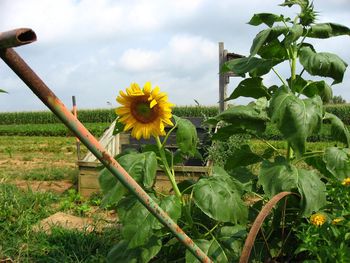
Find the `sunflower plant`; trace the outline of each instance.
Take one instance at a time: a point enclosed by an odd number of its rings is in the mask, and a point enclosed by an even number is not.
[[[245,239],[253,221],[266,201],[282,191],[290,191],[296,194],[276,207],[265,221],[257,238],[251,257],[255,262],[315,260],[319,255],[306,242],[316,231],[329,247],[333,239],[323,236],[324,229],[337,229],[348,238],[343,239],[341,252],[350,250],[348,229],[336,227],[346,226],[349,215],[341,204],[347,195],[338,196],[331,186],[335,184],[349,190],[350,158],[350,133],[342,121],[336,116],[325,111],[323,104],[332,98],[332,86],[342,82],[348,64],[335,54],[327,52],[319,52],[309,41],[350,34],[350,28],[334,23],[317,23],[318,14],[309,0],[285,0],[280,6],[300,8],[300,12],[293,18],[278,14],[266,13],[254,14],[248,24],[255,26],[266,26],[254,38],[248,56],[228,61],[221,70],[222,74],[231,71],[243,78],[227,100],[233,100],[241,96],[255,99],[251,104],[234,106],[206,121],[209,127],[219,127],[212,137],[213,141],[227,142],[233,135],[242,134],[263,142],[267,147],[261,151],[256,151],[248,140],[236,147],[221,160],[220,167],[213,166],[211,174],[196,181],[176,182],[173,166],[187,156],[194,156],[197,151],[197,132],[190,122],[172,115],[171,109],[173,105],[169,102],[166,94],[146,83],[142,88],[135,83],[119,94],[117,101],[122,105],[115,110],[119,116],[118,130],[129,131],[137,139],[149,139],[155,144],[145,148],[143,152],[127,152],[115,157],[118,161],[149,194],[193,239],[215,262],[235,262],[239,259]],[[109,252],[108,262],[195,262],[195,258],[174,238],[172,234],[153,217],[105,168],[99,177],[104,196],[103,203],[114,206],[120,219],[122,240]],[[338,146],[329,147],[316,151],[308,148],[307,138],[318,133],[324,124],[331,126],[331,135]],[[162,167],[172,185],[173,193],[159,193],[154,187],[157,167]],[[267,126],[274,126],[279,130],[285,142],[285,151],[277,148],[270,142],[263,139]],[[166,143],[172,133],[175,133],[178,150],[174,153],[166,148]],[[264,83],[264,76],[269,73],[277,75],[278,83],[268,86]],[[289,67],[289,76],[284,76],[277,70],[283,62]],[[326,78],[314,80],[313,76]]]

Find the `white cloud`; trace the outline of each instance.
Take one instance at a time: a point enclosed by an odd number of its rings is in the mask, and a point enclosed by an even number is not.
[[[193,104],[193,98],[204,104],[215,104],[218,99],[218,42],[223,41],[230,52],[247,54],[255,35],[263,26],[253,27],[246,24],[254,13],[264,12],[283,13],[293,17],[299,8],[284,8],[277,6],[284,0],[263,1],[259,0],[241,1],[223,0],[219,1],[203,0],[131,0],[125,1],[103,0],[61,0],[57,1],[39,0],[0,0],[0,32],[18,27],[31,27],[38,34],[38,43],[20,48],[19,52],[41,77],[61,98],[70,100],[71,95],[76,94],[81,108],[106,107],[105,101],[113,101],[118,90],[126,87],[132,82],[140,82],[151,81],[169,93],[169,98],[176,104]],[[17,110],[38,108],[39,103],[31,93],[23,91],[24,84],[0,60],[0,88],[10,91],[9,95],[0,95],[0,110],[11,109]],[[350,15],[350,2],[346,0],[331,1],[315,1],[315,10],[320,11],[320,21],[332,21],[350,26],[347,19]],[[326,41],[316,41],[315,46],[316,50],[334,52],[350,63],[350,53],[344,46],[348,45],[349,37],[341,37]],[[350,83],[349,73],[344,78],[344,84],[336,85],[336,90],[350,100],[350,92],[346,91]],[[274,76],[267,76],[265,82],[267,86],[276,83]],[[231,80],[230,89],[241,79],[237,78]],[[281,74],[287,78],[289,72],[281,68]]]
[[[128,71],[135,72],[146,71],[150,71],[154,70],[157,66],[160,58],[160,54],[157,52],[148,50],[136,49],[127,49],[122,55],[120,59],[120,66],[123,68]]]

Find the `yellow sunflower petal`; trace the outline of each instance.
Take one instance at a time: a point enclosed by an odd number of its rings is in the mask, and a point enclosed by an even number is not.
[[[143,88],[143,91],[145,95],[150,95],[151,93],[151,88],[152,90],[151,86],[151,82],[146,82]]]

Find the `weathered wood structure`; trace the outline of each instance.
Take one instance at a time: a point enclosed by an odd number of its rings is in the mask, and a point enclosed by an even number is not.
[[[220,72],[219,77],[219,111],[221,112],[227,109],[227,103],[225,100],[227,97],[227,86],[229,83],[229,78],[237,76],[236,74],[232,72],[228,72],[228,73],[221,74]],[[237,58],[241,58],[244,56],[237,54],[233,53],[229,53],[225,48],[224,50],[224,44],[223,42],[219,42],[219,73],[224,63],[230,60],[237,59]]]
[[[78,188],[79,192],[82,196],[87,197],[96,192],[100,189],[98,180],[99,172],[102,168],[101,164],[94,156],[91,152],[88,152],[84,158],[78,161],[79,174],[78,179]],[[129,133],[121,133],[114,135],[113,134],[116,122],[114,121],[108,129],[104,133],[100,139],[100,142],[111,155],[114,156],[129,148],[139,149],[146,144],[152,143],[152,139],[148,141],[144,140],[137,140],[131,137]],[[183,165],[174,166],[177,181],[182,181],[186,179],[195,179],[202,175],[208,174],[210,167],[206,165],[203,166],[201,161],[196,160],[196,164],[193,163],[193,159]],[[171,185],[163,171],[159,169],[157,173],[157,178],[155,186],[158,191],[167,192],[171,191]],[[200,141],[203,141],[205,135],[205,131],[201,126],[201,118],[189,118],[196,127],[198,135]],[[175,138],[170,137],[168,140],[170,144],[166,146],[174,149],[174,143]]]

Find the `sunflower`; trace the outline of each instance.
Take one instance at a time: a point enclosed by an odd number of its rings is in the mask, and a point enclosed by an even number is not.
[[[119,121],[125,125],[124,131],[132,130],[130,135],[139,140],[141,137],[148,139],[152,136],[156,137],[165,135],[164,126],[174,126],[171,120],[172,116],[171,110],[174,105],[168,101],[168,98],[166,93],[160,91],[159,87],[155,87],[152,91],[151,83],[147,81],[142,90],[137,83],[133,83],[126,89],[126,93],[121,90],[116,100],[122,105],[116,109],[116,112],[119,117]]]

